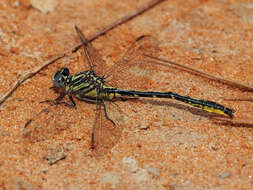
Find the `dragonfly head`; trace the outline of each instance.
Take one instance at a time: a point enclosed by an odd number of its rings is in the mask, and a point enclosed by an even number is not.
[[[59,88],[63,88],[65,83],[66,83],[68,77],[70,77],[69,69],[67,68],[61,68],[60,70],[55,73],[52,77],[53,82],[55,87]]]

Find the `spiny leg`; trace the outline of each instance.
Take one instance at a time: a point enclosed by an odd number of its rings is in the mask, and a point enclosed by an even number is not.
[[[59,94],[61,95],[54,100],[46,100],[39,102],[42,103],[51,103],[58,104],[65,96],[65,94],[63,93],[61,94]]]
[[[104,100],[102,100],[103,102],[104,108],[105,118],[111,122],[112,122],[113,125],[115,125],[115,122],[111,119],[109,117],[107,113],[106,106],[106,104]]]
[[[62,104],[70,108],[74,108],[76,107],[76,103],[74,101],[72,96],[70,95],[69,94],[69,98],[72,104],[69,104],[65,102],[60,102],[65,96],[67,94],[62,93],[61,95],[54,100],[46,100],[39,102],[42,103],[52,103],[56,105],[61,104]]]
[[[72,96],[70,94],[69,96],[69,100],[71,101],[72,105],[66,104],[71,108],[76,108],[76,104]]]

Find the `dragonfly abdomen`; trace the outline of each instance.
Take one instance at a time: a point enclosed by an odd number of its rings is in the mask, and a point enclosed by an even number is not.
[[[163,98],[174,99],[185,103],[190,105],[201,109],[206,111],[223,115],[227,115],[232,118],[233,114],[232,110],[214,102],[205,100],[195,99],[187,96],[183,96],[172,92],[166,92],[140,91],[128,90],[124,90],[112,88],[107,88],[109,89],[105,89],[105,92],[112,97],[126,96],[137,97],[159,98]]]

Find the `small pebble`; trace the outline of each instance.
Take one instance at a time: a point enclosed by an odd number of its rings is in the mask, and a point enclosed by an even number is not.
[[[49,160],[49,164],[52,165],[56,163],[61,160],[65,159],[67,155],[64,149],[65,148],[60,148],[56,150],[49,154],[44,157],[48,162]]]
[[[19,1],[14,1],[13,3],[13,7],[17,8],[17,6],[18,8],[20,4]]]
[[[137,161],[133,158],[131,157],[126,157],[128,158],[124,157],[123,160],[123,164],[127,166],[129,169],[131,173],[136,173],[138,169]]]
[[[229,177],[233,175],[229,173],[223,173],[218,176],[223,179],[224,179]]]

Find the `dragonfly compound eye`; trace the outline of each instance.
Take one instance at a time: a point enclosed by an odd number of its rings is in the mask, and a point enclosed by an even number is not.
[[[68,75],[69,77],[69,69],[64,67],[64,68],[61,69],[60,72],[62,75],[67,77]]]

